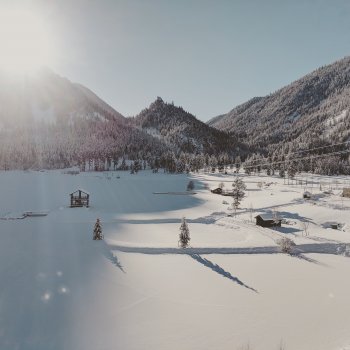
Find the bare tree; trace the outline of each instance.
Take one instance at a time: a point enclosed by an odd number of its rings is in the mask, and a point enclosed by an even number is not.
[[[248,211],[249,209],[249,214],[250,222],[253,222],[253,218],[254,214],[255,211],[253,206],[251,202],[249,207]]]
[[[245,195],[245,192],[246,186],[242,179],[241,179],[238,177],[236,177],[236,178],[232,185],[233,188],[232,193],[233,201],[232,206],[234,210],[236,217],[236,212],[239,207],[240,204]]]
[[[253,350],[252,346],[251,348],[249,341],[246,345],[241,346],[238,350]]]
[[[272,216],[274,223],[275,228],[278,224],[279,226],[280,220],[281,222],[281,217],[279,213],[278,208],[274,208],[272,212]]]
[[[303,235],[308,236],[309,236],[309,230],[308,230],[310,222],[305,220],[302,220],[300,224],[301,228],[303,232]]]
[[[280,247],[282,252],[287,254],[291,254],[293,250],[293,249],[296,245],[294,241],[286,237],[284,237],[280,239],[276,242]]]
[[[286,347],[284,342],[282,338],[281,340],[278,348],[278,350],[286,350]]]

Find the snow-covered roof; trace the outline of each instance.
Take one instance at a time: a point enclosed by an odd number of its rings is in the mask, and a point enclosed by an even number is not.
[[[70,193],[71,194],[73,194],[79,191],[80,191],[86,194],[90,195],[91,194],[87,191],[81,188],[78,188],[78,189]]]
[[[256,217],[260,216],[263,220],[267,221],[272,220],[281,220],[281,218],[279,217],[275,218],[277,217],[274,217],[272,213],[262,213],[264,214],[260,214],[256,216]]]

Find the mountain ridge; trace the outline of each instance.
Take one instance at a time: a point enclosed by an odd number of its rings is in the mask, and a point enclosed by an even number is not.
[[[350,57],[348,56],[331,64],[321,67],[293,82],[264,97],[255,97],[240,105],[223,115],[215,117],[208,121],[209,125],[224,131],[235,131],[242,136],[242,141],[246,140],[248,133],[250,144],[264,148],[272,144],[277,144],[284,140],[305,140],[304,132],[315,127],[315,122],[321,123],[340,114],[345,110],[350,110]],[[273,124],[271,135],[266,135],[266,128]],[[315,132],[324,133],[319,127]]]
[[[182,108],[171,103],[165,103],[161,97],[157,97],[155,101],[151,103],[149,107],[145,109],[135,116],[130,118],[131,123],[142,130],[162,140],[169,145],[175,145],[177,151],[193,153],[205,153],[209,154],[222,153],[226,152],[231,153],[237,152],[240,146],[235,135],[217,130],[209,126],[205,123],[199,120],[193,115]]]

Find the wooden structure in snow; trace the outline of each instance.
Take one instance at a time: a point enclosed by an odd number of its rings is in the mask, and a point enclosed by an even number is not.
[[[257,216],[256,217],[256,225],[264,227],[281,227],[282,219],[280,218],[276,218],[271,214],[261,214]]]
[[[81,189],[78,189],[70,194],[70,207],[89,207],[89,200],[90,194],[87,192]]]
[[[311,199],[312,195],[309,191],[305,191],[303,194],[303,198],[306,199]]]
[[[214,188],[216,189],[211,190],[212,193],[217,194],[222,194],[223,191],[222,188]]]
[[[343,188],[343,192],[342,196],[345,197],[346,197],[350,198],[350,188]]]

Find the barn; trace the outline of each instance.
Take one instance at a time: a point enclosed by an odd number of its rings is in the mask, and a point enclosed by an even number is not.
[[[71,193],[70,194],[70,207],[89,207],[89,203],[90,195],[88,192],[81,189],[77,189],[77,190]]]
[[[342,196],[345,197],[346,197],[350,198],[350,188],[343,188],[343,192]]]
[[[256,217],[256,225],[264,227],[281,227],[282,220],[283,219],[274,217],[273,214],[261,214],[257,216]]]

